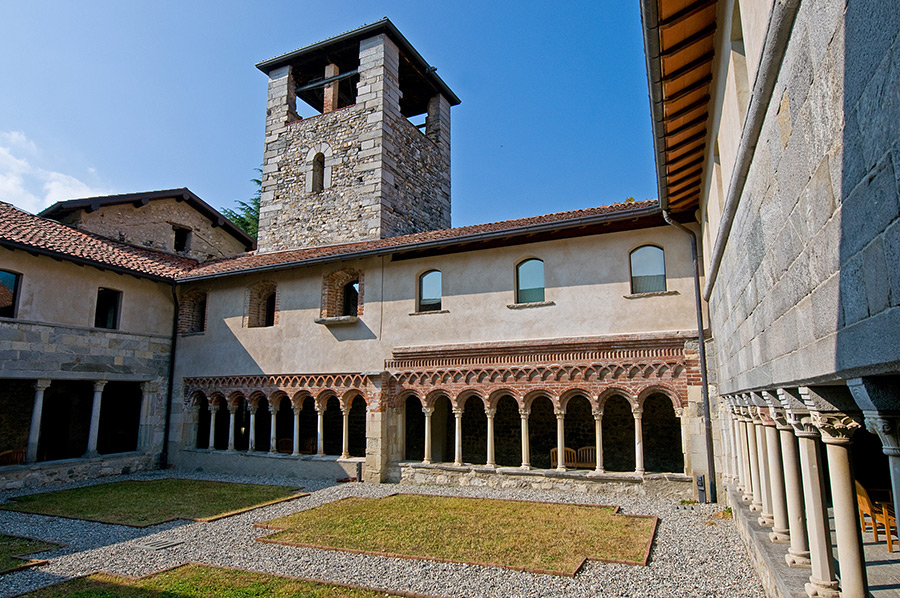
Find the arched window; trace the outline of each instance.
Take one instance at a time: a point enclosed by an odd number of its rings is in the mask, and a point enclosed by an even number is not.
[[[442,302],[442,273],[438,270],[431,270],[424,273],[419,277],[418,294],[418,301],[417,312],[441,311]]]
[[[516,303],[528,303],[543,302],[545,299],[544,288],[544,265],[542,260],[532,258],[519,263],[516,268]]]
[[[631,281],[631,292],[634,294],[666,291],[665,262],[663,249],[650,245],[645,245],[632,251],[630,255]]]
[[[325,171],[325,158],[324,154],[320,152],[314,156],[312,166],[312,192],[319,192],[323,190],[325,185],[324,177]]]
[[[346,316],[359,317],[363,316],[364,296],[364,273],[352,268],[332,272],[323,278],[322,305],[320,316],[317,322],[327,324],[327,320]]]
[[[248,289],[247,296],[246,327],[267,327],[274,326],[277,322],[277,289],[275,283],[266,281],[255,284]]]

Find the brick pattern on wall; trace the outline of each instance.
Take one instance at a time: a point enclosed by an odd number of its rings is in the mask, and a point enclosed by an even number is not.
[[[279,308],[279,300],[276,283],[272,281],[261,281],[247,288],[245,295],[245,303],[244,328],[262,327],[265,326],[266,303],[267,298],[273,293],[275,293],[275,303],[274,324],[278,324]]]
[[[335,317],[343,315],[344,299],[344,289],[347,284],[353,281],[358,281],[359,288],[358,295],[357,316],[362,317],[364,305],[364,275],[362,271],[350,268],[338,270],[323,277],[320,315],[324,318]]]
[[[207,310],[206,303],[208,292],[203,289],[195,289],[182,296],[179,301],[178,332],[180,334],[198,333],[205,330],[206,326]]]

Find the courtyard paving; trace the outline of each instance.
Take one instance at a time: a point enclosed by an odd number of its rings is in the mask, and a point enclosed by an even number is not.
[[[0,576],[0,598],[6,598],[73,577],[98,571],[131,576],[143,576],[189,562],[353,584],[384,590],[414,592],[433,596],[487,598],[541,597],[690,596],[761,598],[764,594],[731,521],[710,518],[719,507],[698,504],[686,509],[675,500],[644,495],[640,486],[618,492],[612,484],[608,493],[586,494],[573,492],[368,484],[334,484],[327,481],[216,475],[167,471],[106,478],[101,482],[162,477],[173,477],[304,486],[311,495],[207,523],[175,521],[143,529],[0,510],[0,533],[33,537],[66,545],[62,548],[39,555],[48,564]],[[255,542],[256,538],[272,533],[253,524],[351,496],[383,497],[397,492],[590,504],[617,504],[628,514],[659,515],[660,521],[648,567],[587,562],[573,578],[520,572],[494,567],[393,558]],[[176,545],[158,550],[145,546],[150,541],[168,540]],[[25,491],[0,493],[0,501]]]

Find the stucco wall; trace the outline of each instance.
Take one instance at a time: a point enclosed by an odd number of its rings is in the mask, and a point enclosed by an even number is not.
[[[178,254],[199,260],[231,256],[247,251],[245,245],[222,228],[212,226],[211,221],[186,203],[170,199],[153,200],[143,207],[136,207],[132,204],[125,204],[104,206],[93,212],[82,210],[67,217],[64,222],[104,236],[138,246],[174,253],[174,225],[192,230],[189,249]]]
[[[0,248],[0,262],[4,269],[22,274],[16,320],[21,320],[86,327],[93,327],[95,315],[98,287],[114,289],[122,292],[118,330],[129,333],[171,336],[173,308],[170,287],[165,284],[107,271],[41,256]]]
[[[688,237],[671,227],[658,228],[400,261],[377,258],[210,281],[199,285],[209,290],[207,332],[183,337],[179,343],[177,376],[211,376],[286,373],[358,372],[381,370],[393,347],[569,337],[696,329]],[[363,313],[358,323],[342,326],[325,326],[314,321],[320,316],[322,277],[339,268],[354,268],[363,272]],[[666,252],[667,282],[671,295],[630,298],[629,251],[648,242],[662,246]],[[514,297],[515,265],[529,256],[544,260],[546,299],[551,305],[510,310]],[[274,280],[278,286],[278,321],[274,327],[242,328],[247,287],[262,280]],[[435,267],[443,272],[442,312],[414,315],[417,279],[420,274]]]

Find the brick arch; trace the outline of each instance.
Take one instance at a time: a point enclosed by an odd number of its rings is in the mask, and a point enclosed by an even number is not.
[[[534,400],[540,397],[544,397],[549,399],[553,405],[555,409],[559,407],[559,398],[553,393],[545,389],[536,389],[527,393],[522,400],[522,404],[526,409],[530,409]]]
[[[592,410],[596,410],[598,407],[598,403],[594,396],[590,392],[583,388],[579,387],[573,387],[565,390],[560,396],[559,403],[560,407],[564,412],[571,398],[580,396],[585,397],[591,406]]]
[[[227,403],[230,407],[232,406],[236,406],[239,400],[244,399],[246,402],[246,397],[244,393],[238,390],[239,391],[234,391],[229,394],[227,398]]]
[[[309,391],[305,390],[298,390],[291,398],[291,402],[294,407],[302,407],[307,397],[312,397],[312,395]]]
[[[227,405],[227,399],[224,394],[220,391],[214,391],[208,395],[207,399],[210,405],[216,405],[220,407]]]
[[[680,398],[675,390],[667,386],[658,384],[643,388],[638,395],[636,401],[638,406],[642,407],[646,398],[654,394],[660,394],[667,397],[671,401],[676,414],[680,414],[684,406],[683,402]]]
[[[394,398],[394,401],[396,405],[401,407],[405,406],[406,402],[409,398],[414,397],[420,402],[423,408],[427,406],[425,400],[421,397],[419,393],[414,390],[410,389],[406,389],[397,394]]]
[[[315,398],[315,402],[318,409],[323,410],[327,407],[328,401],[333,397],[340,399],[335,391],[331,389],[324,389],[318,393]]]
[[[509,388],[503,388],[495,389],[489,393],[486,403],[490,408],[496,408],[499,401],[503,396],[508,396],[512,397],[521,409],[523,405],[521,394]]]
[[[189,334],[205,331],[207,318],[207,304],[208,290],[205,288],[195,288],[183,294],[179,300],[178,329],[178,334]]]
[[[246,328],[261,327],[265,326],[266,306],[266,300],[271,294],[275,293],[275,304],[273,318],[273,324],[277,324],[279,316],[279,300],[277,290],[277,285],[274,281],[268,280],[263,280],[248,286],[245,293],[245,305],[243,326]]]
[[[288,397],[288,394],[284,390],[278,389],[271,393],[268,399],[268,404],[279,409],[282,399]]]
[[[353,388],[344,392],[340,397],[340,401],[343,408],[351,408],[354,398],[360,397],[368,407],[368,399],[362,391],[358,389]]]
[[[207,397],[207,396],[203,391],[199,390],[195,390],[190,394],[188,404],[193,407],[198,407],[202,405],[201,400],[206,400],[208,405],[212,405],[211,397]]]
[[[473,389],[465,389],[456,395],[455,399],[451,399],[451,403],[455,408],[464,409],[467,401],[472,398],[476,398],[480,400],[486,409],[489,406],[487,401],[480,391]]]
[[[597,399],[597,403],[601,411],[605,403],[611,396],[620,396],[626,399],[633,409],[639,407],[639,404],[631,392],[621,387],[610,387],[600,393]]]
[[[423,403],[428,407],[434,407],[437,400],[441,397],[446,397],[450,403],[452,408],[453,402],[451,398],[449,393],[442,389],[436,389],[429,392],[425,397]]]
[[[337,317],[343,315],[344,287],[354,280],[358,281],[359,289],[358,293],[357,314],[358,318],[363,315],[364,297],[364,272],[355,268],[344,268],[330,273],[323,278],[322,295],[322,302],[320,313],[321,318]]]
[[[250,393],[250,395],[247,400],[248,405],[251,405],[255,408],[257,408],[264,403],[268,402],[268,398],[265,393],[259,390],[257,390]]]

